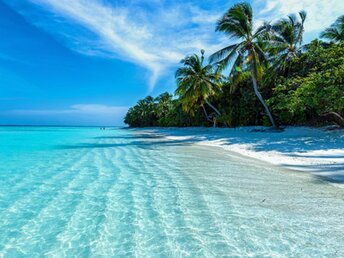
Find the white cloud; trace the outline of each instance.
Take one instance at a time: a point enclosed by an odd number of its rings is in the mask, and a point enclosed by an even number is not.
[[[203,24],[205,23],[209,23],[213,25],[215,25],[217,21],[221,16],[218,12],[214,12],[203,10],[197,7],[192,7],[190,8],[192,15],[192,21],[195,23]]]
[[[257,14],[261,17],[271,19],[277,19],[283,17],[292,13],[296,13],[302,10],[306,11],[308,16],[306,21],[305,28],[306,33],[312,33],[321,31],[332,24],[338,17],[344,13],[344,0],[254,0],[255,4],[259,6],[263,5],[263,9]]]
[[[175,4],[169,8],[161,7],[159,0],[153,13],[145,9],[132,5],[130,0],[126,6],[118,6],[106,4],[100,0],[90,0],[86,1],[82,0],[30,0],[31,2],[52,12],[56,15],[66,18],[86,28],[92,32],[97,36],[97,42],[92,42],[88,39],[73,36],[75,48],[84,54],[93,55],[101,55],[113,58],[117,58],[134,63],[146,68],[151,72],[151,76],[149,80],[149,88],[151,91],[162,73],[172,66],[175,66],[184,56],[201,48],[210,49],[214,43],[220,44],[217,38],[211,36],[214,31],[214,26],[217,16],[216,12],[205,11],[190,4]],[[37,24],[38,26],[42,26],[42,23]]]
[[[59,37],[63,36],[66,45],[79,52],[87,55],[121,59],[145,67],[150,71],[149,90],[153,89],[157,81],[164,72],[168,71],[170,67],[175,67],[184,56],[204,48],[209,55],[231,42],[222,34],[214,32],[216,21],[231,4],[215,0],[209,9],[209,4],[193,1],[178,2],[159,0],[144,1],[140,0],[127,0],[124,5],[116,1],[94,0],[25,0],[55,15],[45,16],[32,15],[32,21],[39,27],[43,27],[51,33],[58,33]],[[340,15],[344,13],[344,0],[253,0],[253,6],[255,10],[257,24],[262,23],[264,19],[270,21],[304,9],[308,12],[306,31],[307,35],[314,35],[328,26]],[[73,28],[76,23],[84,29],[73,34]],[[73,22],[70,29],[61,17]],[[64,26],[52,26],[51,21],[53,19]],[[30,16],[27,10],[20,12],[24,15]],[[21,8],[16,8],[19,4],[11,4],[17,10]],[[13,1],[12,3],[23,1],[21,0]]]
[[[112,115],[114,116],[121,115],[127,112],[128,107],[118,106],[111,106],[96,104],[75,104],[66,109],[41,109],[27,110],[29,109],[21,110],[10,110],[6,112],[15,115],[31,115],[29,116],[36,115],[107,115]]]
[[[61,109],[16,109],[0,111],[0,121],[9,121],[8,124],[21,124],[44,125],[86,125],[84,126],[93,125],[106,126],[123,125],[123,119],[129,107],[119,106],[114,106],[95,104],[76,104],[69,107]]]

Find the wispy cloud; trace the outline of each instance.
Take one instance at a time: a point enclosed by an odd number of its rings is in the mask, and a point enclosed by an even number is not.
[[[76,104],[64,109],[22,109],[10,110],[5,113],[16,115],[31,115],[29,116],[38,115],[69,115],[67,114],[76,115],[109,115],[116,116],[124,114],[128,109],[128,107],[118,106],[113,106],[94,104]]]
[[[16,109],[0,111],[0,122],[7,121],[8,124],[22,124],[53,125],[57,124],[62,125],[110,125],[123,125],[123,118],[129,107],[121,106],[114,106],[94,104],[76,104],[69,107],[61,109]]]
[[[340,0],[274,0],[254,0],[254,3],[258,6],[262,6],[262,9],[258,13],[260,17],[272,20],[277,18],[284,17],[292,13],[296,13],[304,9],[308,14],[305,26],[306,33],[316,33],[322,30],[327,27],[335,21],[337,17],[344,13],[344,1]]]
[[[27,66],[31,66],[32,64],[29,62],[25,60],[14,57],[10,55],[4,53],[0,53],[0,61],[11,62],[11,63],[15,63]]]
[[[147,1],[139,0],[116,1],[100,0],[5,0],[17,10],[38,26],[61,38],[67,46],[83,54],[94,56],[100,56],[119,59],[139,65],[150,70],[149,89],[152,90],[160,76],[171,68],[176,66],[181,58],[190,53],[204,49],[210,54],[229,43],[223,35],[214,32],[215,22],[232,3],[222,0],[215,0],[211,2],[188,0],[184,1],[156,0]],[[340,14],[344,13],[344,1],[338,0],[252,0],[258,22],[265,20],[273,20],[304,9],[309,13],[306,25],[306,31],[313,35],[332,23]],[[35,14],[31,15],[26,7],[23,12],[19,7],[25,2],[39,13],[43,10],[44,15]],[[51,15],[46,15],[47,11]]]
[[[27,0],[35,5],[54,14],[55,22],[61,23],[61,17],[85,28],[94,34],[95,38],[79,35],[67,35],[65,31],[60,31],[59,34],[64,34],[73,39],[73,49],[88,55],[101,55],[113,58],[117,58],[134,63],[148,69],[151,73],[149,83],[151,90],[154,86],[160,75],[170,67],[175,65],[187,54],[203,48],[212,50],[221,45],[221,37],[213,37],[215,20],[220,16],[220,11],[207,11],[190,3],[184,4],[176,3],[165,6],[163,1],[154,1],[154,11],[142,6],[141,1],[128,1],[126,5],[111,4],[100,0]],[[34,21],[37,26],[47,26],[43,21]]]

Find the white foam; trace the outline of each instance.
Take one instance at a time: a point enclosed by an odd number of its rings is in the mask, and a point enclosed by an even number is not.
[[[336,181],[340,183],[344,182],[344,131],[327,131],[323,129],[310,128],[306,127],[288,127],[282,132],[262,132],[258,130],[262,127],[243,127],[241,128],[228,128],[224,129],[216,128],[186,128],[154,129],[154,133],[163,133],[169,140],[184,141],[191,141],[197,144],[220,147],[229,151],[284,167],[289,169],[307,171],[319,176],[323,176],[327,179]]]

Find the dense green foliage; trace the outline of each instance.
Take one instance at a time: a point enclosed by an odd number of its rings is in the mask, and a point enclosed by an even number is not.
[[[218,94],[221,88],[220,79],[220,75],[211,64],[204,65],[204,49],[201,52],[201,58],[196,54],[185,58],[180,62],[184,65],[176,71],[177,88],[176,91],[183,108],[187,112],[193,114],[201,107],[207,120],[213,122],[216,127],[216,117],[221,115],[218,109],[210,103],[209,98]],[[205,105],[212,109],[213,113],[208,114]]]
[[[309,47],[308,51],[304,53],[298,58],[293,61],[291,75],[286,78],[280,78],[280,82],[273,90],[273,95],[269,101],[269,103],[273,109],[274,113],[279,119],[281,124],[289,124],[322,123],[323,121],[322,115],[331,112],[336,112],[340,114],[344,111],[344,42],[337,45],[333,44],[326,47],[321,46],[318,41],[314,41]]]
[[[194,113],[192,115],[183,110],[181,100],[173,99],[171,94],[166,92],[160,95],[155,99],[149,96],[142,100],[139,100],[135,106],[130,108],[125,117],[124,122],[129,125],[133,127],[147,127],[158,126],[167,127],[176,126],[181,127],[192,126],[203,126],[207,125],[201,112],[198,110]]]
[[[332,24],[330,28],[328,28],[321,34],[321,38],[324,38],[329,40],[333,42],[340,42],[344,40],[344,14],[337,19],[335,23]]]
[[[302,45],[303,27],[306,17],[306,12],[300,12],[298,16],[291,15],[271,25],[266,23],[253,32],[252,13],[251,7],[247,4],[238,4],[229,9],[223,17],[218,22],[217,30],[237,39],[237,43],[218,51],[210,57],[210,63],[204,64],[204,50],[201,56],[195,55],[189,56],[182,60],[182,65],[176,73],[177,88],[175,99],[170,93],[164,93],[156,98],[148,97],[138,102],[134,107],[130,108],[125,118],[125,123],[133,127],[160,126],[209,126],[218,124],[224,126],[273,125],[275,121],[279,125],[323,125],[336,123],[344,127],[344,47],[344,16],[340,17],[332,26],[324,31],[321,36],[328,39],[329,43],[316,40],[307,45]],[[229,67],[229,75],[225,76],[226,67]]]
[[[265,24],[254,30],[253,17],[253,11],[251,7],[248,3],[243,3],[241,4],[237,4],[230,8],[217,23],[216,30],[222,32],[230,38],[239,41],[236,43],[228,46],[211,55],[210,60],[213,61],[217,61],[220,67],[226,67],[233,63],[230,73],[230,78],[240,77],[242,72],[250,73],[255,94],[263,106],[268,117],[273,127],[276,127],[274,120],[271,113],[262,96],[258,87],[258,82],[262,77],[262,70],[263,66],[261,64],[265,55],[263,46],[266,40],[271,40],[268,35],[270,27]]]

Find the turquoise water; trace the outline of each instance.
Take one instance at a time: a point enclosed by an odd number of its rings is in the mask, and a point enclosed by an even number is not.
[[[235,156],[216,148],[197,146],[184,142],[173,141],[140,132],[119,129],[102,131],[96,128],[4,127],[0,127],[0,257],[200,257],[344,257],[344,189],[333,186],[305,173],[287,171],[245,158]]]

